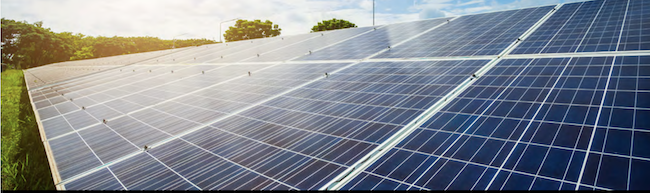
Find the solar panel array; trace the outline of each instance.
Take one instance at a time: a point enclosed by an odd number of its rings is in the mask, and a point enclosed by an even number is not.
[[[521,189],[619,190],[650,189],[645,179],[650,171],[650,123],[646,117],[650,117],[650,50],[647,0],[621,1],[601,0],[375,26],[207,45],[151,54],[130,55],[82,61],[76,67],[93,70],[75,72],[73,63],[48,65],[26,71],[26,78],[57,188],[71,190],[104,189],[140,190],[157,189],[191,190],[312,189],[392,190]]]
[[[166,55],[177,53],[181,53],[189,48],[186,48],[181,48],[166,50],[147,52],[135,54],[121,55],[101,58],[81,60],[63,62],[32,68],[25,72],[26,83],[31,87],[38,87],[56,83],[82,76],[93,74],[103,70],[115,68],[154,58],[163,57]]]

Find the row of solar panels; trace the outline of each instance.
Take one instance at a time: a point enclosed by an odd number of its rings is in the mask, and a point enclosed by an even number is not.
[[[650,122],[642,118],[650,116],[650,56],[617,56],[627,53],[648,55],[648,33],[649,1],[613,1],[607,0],[551,6],[387,25],[229,43],[189,48],[129,65],[105,69],[90,75],[31,89],[30,94],[40,123],[56,184],[62,189],[312,189],[339,187],[348,189],[649,189],[644,180],[650,170]],[[519,59],[501,53],[527,54],[608,51],[581,57],[542,55]],[[387,144],[400,135],[394,147]]]
[[[491,13],[401,23],[382,26],[359,28],[262,39],[179,49],[167,52],[162,51],[105,58],[61,63],[49,66],[41,70],[30,70],[35,77],[42,80],[37,82],[52,83],[60,80],[47,73],[57,67],[63,67],[62,73],[87,69],[98,70],[97,65],[156,64],[207,63],[256,62],[329,60],[362,59],[369,57],[375,58],[408,58],[487,55],[497,55],[515,39],[532,26],[551,10],[553,6],[542,7]],[[551,17],[510,54],[527,54],[613,51],[629,51],[650,49],[650,35],[644,27],[650,24],[649,20],[643,16],[648,12],[645,1],[633,1],[628,7],[625,2],[611,1],[566,4]],[[29,80],[30,87],[40,86],[44,84],[34,84]],[[58,77],[74,77],[73,75],[63,74]],[[63,68],[72,66],[76,68]],[[45,73],[37,73],[46,70]]]
[[[62,62],[31,68],[25,72],[25,76],[28,88],[34,88],[56,83],[78,77],[95,73],[104,70],[123,66],[166,55],[172,53],[188,49],[189,48],[177,48],[179,49],[174,49],[148,52],[136,54],[121,55],[115,56],[91,59]]]

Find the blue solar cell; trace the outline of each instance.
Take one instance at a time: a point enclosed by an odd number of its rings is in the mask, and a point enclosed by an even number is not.
[[[587,30],[587,26],[596,13],[593,9],[597,9],[600,2],[583,2],[563,5],[560,9],[532,34],[515,49],[510,53],[513,54],[550,52],[567,52],[574,51],[578,45],[580,36],[582,34]]]
[[[511,174],[507,180],[501,188],[501,189],[512,190],[528,190],[530,187],[534,179],[532,176],[516,173],[511,173]]]
[[[589,31],[585,36],[577,51],[580,52],[609,51],[613,51],[617,50],[617,47],[622,25],[628,7],[626,1],[604,1],[602,8],[600,9],[597,17],[591,25]]]
[[[96,125],[78,132],[79,134],[93,151],[93,152],[102,162],[107,163],[114,161],[131,153],[136,152],[141,148],[130,143],[115,132],[111,130],[107,127],[103,125]]]
[[[176,189],[181,190],[197,190],[197,188],[186,180],[154,158],[149,154],[143,153],[135,156],[130,159],[117,163],[109,167],[120,181],[127,189],[140,190]]]
[[[536,178],[538,179],[535,179],[532,185],[531,190],[555,190],[560,189],[560,185],[563,184],[559,181],[541,178]]]
[[[396,66],[383,63],[361,63],[336,73],[325,79],[306,86],[308,93],[297,90],[277,99],[243,112],[238,116],[228,118],[213,125],[214,129],[249,139],[245,140],[224,141],[220,148],[212,146],[204,146],[207,141],[197,141],[199,136],[204,140],[206,128],[189,135],[189,141],[240,164],[256,164],[260,162],[259,158],[271,156],[270,160],[277,160],[276,162],[268,161],[259,169],[277,174],[287,173],[299,176],[303,170],[285,171],[280,168],[295,168],[306,167],[304,175],[314,173],[307,164],[315,164],[319,167],[326,167],[320,162],[308,161],[316,158],[332,161],[326,165],[338,164],[334,170],[342,171],[344,165],[350,165],[374,147],[374,142],[380,142],[384,140],[399,128],[396,124],[403,125],[422,111],[403,109],[390,109],[386,107],[359,106],[375,100],[385,92],[399,94],[404,91],[395,90],[399,84],[409,83],[410,78],[435,73],[443,75],[424,83],[414,84],[408,89],[419,90],[428,85],[434,85],[439,82],[449,85],[459,84],[460,79],[452,81],[445,80],[445,76],[454,77],[457,72],[448,71],[455,66],[465,66],[477,69],[484,61],[470,61],[464,62],[450,61],[442,62],[396,63],[405,69],[417,69],[410,72],[399,72],[409,76],[395,79],[391,78],[387,66]],[[353,78],[354,82],[365,83],[380,82],[385,90],[365,93],[354,98],[340,98],[334,101],[324,96],[335,96],[319,90],[331,84],[349,79]],[[326,177],[303,181],[304,177],[289,177],[271,176],[298,188],[318,188],[333,178],[336,172],[315,173]],[[274,158],[269,154],[252,152],[274,152],[286,156]],[[376,119],[385,123],[369,123],[363,120],[374,120]],[[360,77],[354,71],[365,71],[366,75]],[[308,95],[316,91],[315,96],[308,98],[300,98]],[[312,120],[320,120],[323,125],[313,124]],[[274,151],[266,150],[262,147],[273,147]],[[408,94],[401,102],[410,100]],[[329,105],[315,108],[315,104]],[[425,96],[439,93],[434,92],[426,93]],[[319,114],[327,116],[314,116],[314,112]],[[301,167],[291,165],[297,162]],[[346,126],[355,130],[345,130]],[[269,144],[261,146],[256,143]],[[259,141],[254,144],[251,140]],[[347,99],[354,99],[345,103]],[[299,156],[295,153],[305,154]],[[293,161],[286,160],[297,159]]]
[[[501,62],[453,101],[396,147],[423,153],[436,161],[427,164],[435,171],[419,172],[420,177],[437,183],[431,184],[422,181],[412,182],[404,182],[406,177],[389,176],[379,171],[379,168],[391,167],[395,168],[402,164],[383,161],[393,159],[390,153],[365,170],[377,176],[385,176],[408,185],[413,183],[431,189],[448,189],[447,185],[456,183],[436,172],[453,171],[461,174],[470,165],[503,167],[494,178],[480,180],[493,181],[488,189],[522,189],[550,187],[560,188],[558,182],[569,181],[576,185],[580,174],[586,150],[608,153],[608,159],[612,164],[618,159],[631,159],[633,125],[636,110],[627,103],[621,103],[626,107],[614,108],[604,107],[598,125],[613,127],[622,129],[608,129],[599,127],[596,131],[593,145],[588,147],[592,130],[582,124],[594,126],[605,84],[591,84],[591,90],[578,90],[562,88],[568,77],[581,77],[593,67],[608,71],[610,65],[620,66],[619,62],[613,64],[613,57],[606,58],[534,59],[505,60]],[[627,189],[614,182],[604,182],[607,177],[620,175],[610,169],[596,175],[596,171],[602,170],[602,166],[598,166],[600,154],[591,153],[581,182],[589,188],[604,189]],[[541,93],[543,106],[526,102],[540,97],[525,99],[507,97],[514,85],[525,88],[546,87],[552,92]],[[606,99],[617,90],[612,84],[617,76],[612,76],[609,88],[615,91],[607,92]],[[543,84],[536,83],[544,69],[553,69],[544,74]],[[605,77],[604,82],[608,80],[609,72],[600,73],[590,75]],[[469,100],[479,102],[464,112]],[[634,94],[624,94],[618,97],[634,98]],[[630,61],[625,57],[617,57],[616,61]],[[505,139],[520,141],[516,146]],[[501,77],[515,77],[500,81],[494,81]],[[602,183],[594,183],[596,178],[603,179]],[[495,87],[500,89],[487,90],[483,88]],[[610,114],[619,118],[606,118]],[[535,185],[538,180],[545,180],[538,182],[546,184]],[[486,103],[490,104],[485,107],[477,107]],[[383,166],[387,164],[397,164],[397,166]],[[496,94],[486,94],[486,90]],[[619,176],[627,180],[627,175]],[[419,169],[412,168],[407,170],[414,171]],[[530,80],[522,83],[518,80]],[[639,156],[633,159],[644,159]],[[514,96],[522,96],[520,92]],[[354,179],[351,183],[358,183]]]
[[[647,174],[646,172],[650,170],[650,161],[644,160],[632,159],[630,165],[630,178],[629,189],[632,190],[641,190],[650,188],[650,186],[647,182]]]
[[[129,115],[131,117],[147,125],[167,134],[175,135],[179,134],[183,132],[188,128],[195,128],[201,125],[198,123],[187,120],[167,114],[163,113],[163,112],[151,109],[144,109],[144,110],[133,113]]]
[[[463,16],[432,31],[404,43],[378,55],[372,58],[399,58],[422,57],[484,55],[497,55],[518,38],[525,31],[547,13],[552,10],[552,6],[518,10]]]
[[[355,185],[352,187],[362,190],[367,190],[372,189],[384,179],[377,177],[364,173],[358,176],[362,179],[364,180],[356,181],[359,183],[355,184],[349,183],[348,182],[348,186],[347,186],[342,189],[349,190],[351,187],[349,185]]]
[[[519,45],[512,43],[552,10],[552,6],[462,16],[449,21],[445,18],[360,28],[233,42],[132,57],[128,66],[122,57],[96,59],[115,68],[76,78],[56,83],[67,75],[44,73],[49,67],[28,70],[25,77],[47,79],[34,85],[49,85],[29,91],[39,117],[62,185],[68,189],[205,189],[245,190],[256,189],[320,189],[372,151],[436,104],[443,104],[440,109],[380,158],[345,185],[343,189],[398,190],[425,190],[508,189],[527,190],[566,189],[570,190],[647,189],[650,153],[650,108],[650,57],[621,52],[610,52],[601,57],[592,57],[599,51],[637,51],[650,49],[647,30],[648,1],[597,1],[565,4]],[[478,74],[463,92],[444,103],[439,101],[491,61],[498,63],[487,72]],[[517,45],[514,54],[586,52],[590,54],[536,55],[521,59],[495,58],[509,45]],[[362,59],[376,54],[374,58],[352,63],[347,59]],[[330,61],[281,62],[289,59]],[[423,59],[418,57],[447,57],[443,59]],[[255,61],[276,63],[248,64]]]
[[[572,151],[563,149],[552,148],[546,156],[543,167],[541,167],[539,171],[539,175],[546,176],[557,179],[561,179],[564,175],[567,167],[570,164]],[[538,178],[541,179],[543,178]]]
[[[259,189],[264,188],[264,185],[271,183],[270,178],[262,176],[251,171],[250,170],[212,153],[201,150],[194,144],[189,143],[176,140],[164,145],[160,150],[154,149],[150,151],[152,155],[168,166],[187,178],[190,181],[199,182],[195,184],[202,189],[254,189],[255,187],[245,188],[240,186],[250,185],[245,182],[255,182],[262,187],[257,187]],[[238,180],[242,183],[233,183],[233,180]]]
[[[103,119],[110,119],[119,116],[121,113],[113,109],[113,108],[103,104],[99,105],[96,105],[92,107],[88,108],[83,107],[88,113],[90,115],[93,117],[99,117]]]
[[[65,135],[55,139],[50,140],[49,143],[56,162],[57,169],[62,180],[66,180],[76,175],[78,175],[89,170],[102,165],[102,164],[92,151],[77,134],[73,134],[69,135]]]
[[[145,145],[154,143],[162,140],[168,137],[168,135],[159,130],[158,130],[138,121],[136,119],[129,117],[123,117],[108,121],[107,125],[113,130],[119,134],[138,147],[144,147]]]
[[[102,169],[102,170],[89,175],[88,177],[78,180],[73,181],[65,184],[66,190],[124,190],[124,187],[120,183],[108,169]]]
[[[629,1],[628,10],[626,14],[625,22],[623,31],[621,35],[621,41],[619,46],[619,50],[650,50],[650,35],[648,35],[648,30],[650,30],[648,27],[648,17],[650,17],[650,8],[648,8],[648,4],[650,4],[647,0],[643,0],[641,1]]]
[[[603,155],[600,161],[600,166],[598,172],[596,184],[597,186],[609,188],[614,189],[627,189],[627,185],[629,169],[629,159],[625,158]]]
[[[51,119],[43,120],[42,122],[46,137],[49,139],[51,139],[67,133],[75,131],[72,128],[66,120],[62,117],[57,117]]]
[[[538,29],[517,47],[511,54],[554,53],[577,52],[614,51],[620,46],[619,50],[638,50],[640,45],[638,41],[639,36],[633,34],[641,30],[638,24],[642,22],[637,19],[632,19],[633,15],[637,18],[647,14],[637,8],[632,8],[632,5],[644,4],[638,1],[628,6],[628,1],[605,1],[599,0],[567,4],[563,6]],[[625,26],[627,30],[623,30],[623,34],[628,34],[621,37],[622,42],[631,41],[629,48],[625,48],[626,43],[619,44],[619,35],[623,26],[623,19],[633,27]]]

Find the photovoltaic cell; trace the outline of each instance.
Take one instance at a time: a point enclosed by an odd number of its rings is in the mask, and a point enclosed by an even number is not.
[[[116,178],[112,175],[108,169],[103,169],[99,171],[92,174],[86,178],[74,181],[65,185],[66,189],[71,190],[124,190],[124,188]]]
[[[566,4],[559,9],[541,26],[512,51],[511,54],[524,54],[548,52],[572,52],[578,47],[580,41],[588,27],[588,24],[592,21],[596,14],[600,4],[594,1],[585,2]]]
[[[621,41],[619,46],[619,50],[623,51],[632,50],[650,50],[650,37],[649,33],[650,29],[650,5],[650,1],[644,0],[639,1],[629,1],[628,9],[626,14],[627,16],[625,22]]]
[[[39,118],[47,150],[53,162],[59,188],[73,190],[117,189],[136,190],[253,190],[319,189],[345,175],[350,175],[351,181],[342,182],[343,189],[396,190],[460,190],[473,189],[504,190],[572,190],[649,189],[646,178],[650,167],[650,122],[642,118],[650,117],[650,58],[647,53],[646,28],[647,0],[629,1],[600,0],[565,4],[555,11],[549,6],[360,28],[249,40],[163,51],[60,63],[27,70],[25,74],[33,107]],[[361,160],[404,129],[414,128],[367,168],[358,167]],[[514,54],[540,54],[495,57],[514,45]],[[416,126],[414,119],[425,115],[432,117]],[[360,170],[361,174],[343,174],[349,169]],[[529,37],[523,33],[530,29],[535,29]],[[442,99],[456,93],[457,97]]]
[[[421,110],[396,108],[391,110],[389,106],[362,107],[374,100],[388,99],[397,104],[414,100],[419,101],[423,98],[405,95],[401,98],[389,97],[395,93],[369,90],[380,88],[386,89],[395,88],[401,84],[412,84],[416,90],[427,88],[419,93],[423,96],[431,96],[433,101],[440,98],[439,94],[435,94],[437,89],[449,89],[446,85],[453,86],[461,81],[454,76],[466,77],[467,70],[475,70],[487,61],[473,61],[465,62],[451,61],[433,63],[429,62],[409,63],[362,63],[333,74],[326,79],[305,86],[304,90],[300,89],[251,109],[202,129],[183,138],[199,146],[261,173],[267,176],[271,176],[295,188],[304,189],[316,189],[333,178],[335,174],[328,171],[341,171],[389,136],[393,132],[407,121],[414,118]],[[367,96],[354,101],[330,98],[338,94],[325,94],[329,92],[346,91],[344,87],[333,90],[328,85],[340,85],[344,82],[355,83],[371,83],[373,79],[381,77],[390,77],[392,73],[402,74],[413,79],[386,79],[378,82],[383,84],[368,85]],[[421,81],[421,77],[441,74],[437,78]],[[216,136],[225,136],[218,139],[218,145],[213,142]],[[289,172],[285,177],[280,176],[280,171]],[[268,162],[281,164],[259,164]],[[388,94],[387,98],[377,97]],[[381,115],[385,112],[392,115]],[[322,177],[315,178],[314,174]],[[287,169],[296,167],[296,170]]]
[[[205,189],[271,189],[278,185],[273,179],[258,174],[239,165],[230,162],[216,153],[203,151],[198,146],[178,141],[175,141],[165,145],[165,151],[151,151],[154,156],[159,158],[162,162],[167,164],[173,168],[178,168],[179,173],[184,176],[187,176],[188,180],[197,182],[196,185]],[[196,164],[185,164],[188,162],[193,162]]]
[[[130,159],[115,164],[109,167],[120,181],[127,189],[146,190],[177,189],[175,190],[197,190],[197,188],[179,175],[171,170],[167,169],[168,166],[165,165],[156,159],[149,153],[145,153],[143,154],[139,154]]]
[[[206,127],[202,128],[168,143],[176,145],[159,147],[149,151],[164,166],[193,182],[201,181],[208,175],[217,175],[212,177],[223,183],[197,184],[200,189],[274,189],[278,187],[313,189],[323,185],[399,128],[420,113],[449,90],[466,78],[468,73],[477,70],[486,60],[458,61],[383,63],[374,62],[357,64],[306,86],[304,90],[296,90],[283,97],[272,100]],[[87,126],[71,123],[83,139],[93,140],[86,145],[77,144],[81,147],[92,148],[91,153],[104,163],[109,163],[132,154],[140,155],[140,147],[164,140],[227,114],[268,97],[279,94],[278,90],[288,89],[321,75],[314,76],[313,69],[319,69],[331,72],[347,64],[283,64],[257,73],[253,76],[233,80],[208,90],[205,94],[190,95],[111,119],[104,125]],[[183,162],[168,161],[164,156],[177,156],[173,147],[191,148],[183,151],[190,155],[206,154],[206,163],[221,165],[227,163],[239,170],[225,171],[218,174],[204,173],[198,178],[191,177],[196,171],[182,168],[205,166],[183,160]],[[175,180],[158,184],[151,182],[133,182],[132,178],[120,177],[115,166],[107,166],[115,171],[117,178],[129,189],[146,189],[154,187],[165,189],[187,188],[185,183]],[[217,115],[200,122],[182,116],[177,111],[187,108],[194,109]],[[304,97],[329,92],[341,93],[347,92],[360,97],[356,100],[342,98]],[[342,87],[334,89],[329,86],[350,84],[365,85],[365,89],[357,91]],[[74,120],[78,113],[92,119],[84,110],[64,115],[65,120]],[[76,133],[66,133],[58,136],[56,140],[68,141]],[[239,108],[223,109],[223,104],[236,102]],[[308,110],[317,104],[327,111]],[[65,176],[64,180],[82,173],[75,171],[69,176]],[[260,184],[246,185],[250,180]],[[234,100],[247,94],[244,100]],[[214,164],[211,160],[225,160]],[[216,104],[205,100],[222,102]],[[265,183],[274,187],[261,186]],[[61,145],[51,144],[55,148]],[[147,161],[150,165],[156,162]]]
[[[616,51],[622,25],[628,7],[627,5],[627,1],[605,1],[602,8],[600,9],[597,17],[591,25],[589,31],[585,36],[577,51],[582,52],[611,51]]]
[[[645,141],[632,144],[633,132],[640,137],[645,135],[648,126],[641,120],[640,126],[634,126],[634,112],[644,110],[633,105],[608,107],[608,99],[617,93],[611,85],[618,81],[608,76],[613,57],[598,57],[594,58],[564,58],[505,60],[501,62],[442,110],[359,176],[343,189],[368,189],[371,185],[389,181],[392,186],[385,186],[380,189],[395,189],[407,187],[413,189],[574,189],[582,174],[581,188],[594,189],[625,189],[635,187],[642,189],[645,185],[638,176],[629,175],[631,163],[636,163],[635,169],[647,171],[647,157],[631,154],[633,144],[639,148],[647,146]],[[621,68],[647,66],[647,57],[617,57],[613,73]],[[629,88],[618,92],[634,94],[647,92],[649,88]],[[592,146],[590,140],[600,107],[602,111]],[[605,121],[613,109],[617,110],[612,116],[630,117],[614,119],[614,127]],[[634,75],[630,82],[634,85],[644,76]],[[586,153],[589,153],[585,171],[581,173]],[[603,141],[614,143],[605,150]],[[604,95],[607,102],[601,108],[601,99]],[[609,80],[610,85],[605,96],[605,86]],[[604,136],[611,130],[612,134],[604,141]]]
[[[511,53],[512,54],[553,53],[580,52],[612,51],[616,51],[619,36],[626,12],[631,7],[627,5],[629,1],[603,1],[601,0],[567,4],[561,7],[553,16]],[[628,31],[633,31],[632,34],[640,30],[640,20],[629,17],[629,22],[633,22],[637,25],[632,25],[632,29],[624,31],[624,35]],[[638,17],[644,13],[641,11],[634,11],[637,13],[630,13]],[[623,38],[623,42],[627,42],[627,38]]]
[[[424,34],[401,45],[391,49],[372,58],[400,58],[423,57],[458,56],[489,55],[496,55],[501,52],[547,13],[552,10],[552,6],[541,7],[500,12],[463,16],[428,33]]]
[[[64,179],[72,177],[86,171],[102,165],[98,158],[94,155],[90,148],[86,146],[82,138],[77,135],[66,135],[49,141],[52,153],[56,162],[60,177]]]
[[[648,189],[647,183],[641,183],[643,177],[636,171],[649,171],[648,165],[650,156],[646,150],[649,144],[647,138],[650,127],[650,122],[642,117],[650,115],[649,103],[650,98],[646,97],[650,91],[650,75],[647,70],[641,70],[650,66],[650,57],[643,57],[634,56],[630,57],[618,57],[613,69],[602,109],[595,132],[593,141],[586,164],[582,183],[612,189]]]
[[[40,101],[50,101],[56,105],[64,101],[68,101],[77,105],[76,111],[80,111],[82,107],[93,109],[92,107],[98,103],[106,103],[121,98],[138,102],[142,105],[150,103],[152,100],[143,101],[138,99],[139,97],[134,98],[131,96],[138,96],[162,86],[167,82],[180,80],[177,78],[168,78],[176,76],[176,77],[183,76],[183,71],[191,71],[191,68],[183,67],[157,68],[149,72],[152,68],[142,67],[119,69],[103,72],[95,77],[96,80],[90,80],[91,84],[79,83],[91,78],[82,78],[73,82],[54,86],[43,90],[49,93],[58,94],[59,96],[54,95]],[[238,75],[243,75],[246,71],[240,70]],[[43,105],[40,109],[48,109],[49,106]],[[176,74],[170,72],[176,69]],[[195,75],[202,73],[194,71]],[[226,76],[219,76],[219,78],[226,78]],[[223,70],[234,70],[226,68]],[[213,69],[218,69],[216,65]],[[251,70],[256,68],[251,66]],[[160,76],[166,76],[164,79]],[[210,69],[202,69],[207,71]],[[96,111],[93,112],[101,113]]]
[[[88,155],[96,155],[96,158],[88,157],[82,159],[99,159],[104,163],[108,163],[120,158],[140,151],[142,147],[168,139],[189,129],[194,128],[225,115],[225,112],[213,111],[221,108],[213,108],[208,112],[209,118],[200,122],[174,115],[178,112],[167,113],[171,107],[190,107],[185,103],[171,101],[182,101],[186,98],[190,101],[196,101],[196,98],[211,98],[215,95],[201,95],[201,91],[212,92],[224,102],[238,101],[232,110],[239,109],[280,92],[274,90],[289,89],[320,76],[320,72],[313,72],[313,69],[330,70],[339,68],[344,64],[323,64],[315,65],[288,64],[273,68],[269,68],[265,71],[255,71],[255,76],[246,76],[246,70],[257,69],[272,65],[241,65],[225,67],[214,71],[208,71],[208,75],[200,74],[196,72],[197,76],[176,81],[158,81],[150,82],[149,88],[154,88],[137,93],[137,97],[118,99],[126,102],[133,100],[130,104],[140,106],[131,110],[113,111],[112,118],[98,117],[106,114],[93,109],[99,107],[114,108],[106,101],[99,102],[85,110],[81,109],[48,119],[53,121],[43,121],[49,124],[67,124],[74,129],[52,131],[50,135],[55,135],[50,144],[54,152],[61,155],[67,155],[71,153],[79,154],[79,151],[88,149]],[[174,85],[183,87],[184,80],[203,81],[224,80],[228,75],[231,79],[229,83],[221,83],[220,87],[214,85],[202,88],[196,96],[154,89],[160,83],[162,88]],[[74,176],[82,174],[84,167],[79,166],[68,172],[64,158],[54,158],[58,160],[64,159],[61,163],[57,162],[63,180],[68,180]],[[75,143],[75,148],[68,148],[70,140],[83,141],[87,142]],[[236,100],[245,95],[252,96],[246,102]],[[177,75],[184,75],[183,70],[176,73],[164,74],[170,77]],[[156,99],[154,103],[139,100],[145,96],[149,99]],[[175,189],[173,182],[167,188]],[[249,80],[236,80],[237,76],[242,79],[245,77]],[[133,76],[139,76],[139,74],[128,71]],[[228,96],[223,95],[224,91],[232,94]],[[110,90],[105,92],[110,95],[114,92]],[[210,107],[205,104],[201,104],[203,108]],[[75,89],[68,89],[73,94]],[[114,82],[107,82],[104,84],[114,84]],[[55,107],[45,107],[52,108],[59,113]],[[51,97],[60,97],[55,94]],[[102,120],[108,120],[105,124]],[[278,81],[285,79],[289,81]]]

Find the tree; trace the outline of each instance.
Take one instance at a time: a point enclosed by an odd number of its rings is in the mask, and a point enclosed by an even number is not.
[[[86,46],[88,47],[84,47],[80,50],[77,50],[71,58],[70,56],[70,60],[74,60],[85,59],[93,58],[94,57],[93,53],[94,51],[92,46]]]
[[[318,24],[312,27],[311,33],[312,32],[324,31],[338,29],[350,28],[354,28],[358,27],[355,24],[345,20],[340,20],[333,18],[335,19],[327,20],[323,20],[322,22],[318,22]]]
[[[84,35],[79,33],[75,34],[74,34],[70,32],[62,32],[60,33],[56,33],[55,36],[59,38],[61,41],[59,45],[63,51],[63,52],[59,53],[59,54],[56,59],[58,61],[66,61],[70,59],[70,58],[74,56],[76,51],[83,47],[83,41]]]
[[[87,36],[78,33],[76,34],[69,32],[53,33],[49,28],[43,28],[43,22],[29,23],[2,18],[2,26],[1,30],[2,40],[2,63],[20,68],[28,68],[57,62],[110,56],[144,52],[168,49],[172,46],[174,40],[164,40],[153,37],[120,37],[116,36],[112,37],[97,37]],[[188,39],[186,40],[176,40],[177,47],[197,46],[216,43],[215,41],[206,39]]]
[[[264,23],[259,20],[250,21],[241,19],[236,22],[235,27],[230,27],[225,32],[224,36],[226,41],[234,41],[252,39],[268,37],[272,37],[280,35],[281,30],[277,24],[274,25],[271,21],[267,20]]]
[[[32,67],[50,63],[65,61],[72,55],[72,48],[68,45],[58,36],[47,28],[42,28],[42,22],[36,22],[32,25],[25,22],[19,22],[2,18],[2,59],[4,63],[10,64],[24,68]]]

